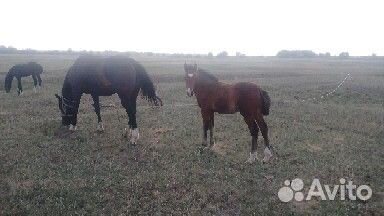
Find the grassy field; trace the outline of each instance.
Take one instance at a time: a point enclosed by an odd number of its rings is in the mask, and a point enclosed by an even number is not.
[[[61,119],[54,94],[59,92],[67,69],[77,56],[21,55],[0,55],[0,215],[15,214],[47,215],[64,214],[133,214],[250,215],[317,215],[384,215],[384,61],[380,59],[309,59],[237,58],[216,59],[202,58],[190,59],[227,82],[248,81],[256,83],[269,92],[272,99],[271,113],[266,119],[269,126],[270,139],[279,155],[274,157],[268,164],[256,163],[250,165],[245,163],[249,153],[251,136],[240,114],[230,115],[216,115],[215,130],[216,144],[212,150],[202,151],[201,146],[202,122],[195,98],[188,98],[185,92],[183,58],[153,57],[136,57],[146,68],[156,85],[165,105],[160,108],[153,108],[145,101],[139,98],[138,123],[141,135],[138,145],[132,147],[121,135],[127,124],[126,115],[117,96],[100,98],[102,104],[116,106],[102,108],[102,116],[106,131],[102,135],[96,132],[97,120],[90,95],[84,95],[81,101],[77,133],[70,133],[61,126]],[[282,203],[276,195],[286,179],[303,178],[306,191],[314,178],[319,178],[323,184],[338,185],[340,177],[352,181],[357,185],[367,184],[373,189],[373,197],[367,201],[323,201],[316,199],[309,201]],[[5,94],[3,80],[8,69],[15,64],[32,60],[37,61],[44,66],[43,87],[36,95],[32,90],[32,78],[23,78],[24,95],[17,97],[15,79],[11,93]],[[331,96],[325,99],[319,97],[335,88],[349,72],[352,76]],[[263,150],[263,141],[259,136],[259,152]]]

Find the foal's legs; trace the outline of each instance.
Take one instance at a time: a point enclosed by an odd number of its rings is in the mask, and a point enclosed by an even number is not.
[[[269,143],[268,132],[268,127],[261,113],[258,113],[256,116],[256,120],[257,124],[259,127],[261,131],[262,135],[264,139],[265,146],[263,162],[268,162],[269,160],[272,156],[271,147]]]
[[[211,114],[210,121],[211,119],[210,126],[210,144],[211,148],[215,143],[214,136],[214,112],[211,112]]]
[[[18,95],[21,95],[23,91],[22,88],[21,79],[20,75],[18,78],[17,76],[18,86]]]
[[[248,163],[252,163],[256,160],[258,160],[257,151],[257,142],[259,129],[254,119],[250,116],[243,115],[244,119],[244,120],[248,126],[250,132],[252,137],[251,150],[250,155],[247,161]]]
[[[203,141],[202,145],[206,147],[207,147],[207,131],[210,130],[210,147],[213,146],[214,142],[213,134],[214,120],[214,113],[211,111],[203,109],[201,109],[201,112],[203,120]]]
[[[99,96],[93,95],[92,96],[94,102],[93,107],[94,105],[94,109],[97,115],[98,120],[98,124],[97,129],[99,131],[104,131],[104,127],[103,126],[101,117],[100,113],[100,109]]]

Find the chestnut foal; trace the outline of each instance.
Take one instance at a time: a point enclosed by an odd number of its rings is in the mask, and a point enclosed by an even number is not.
[[[197,64],[192,65],[184,63],[186,87],[187,89],[187,95],[191,97],[195,94],[200,108],[203,120],[203,146],[207,147],[207,131],[210,131],[210,148],[214,145],[213,131],[214,125],[214,113],[216,112],[220,114],[233,114],[239,111],[248,127],[252,137],[252,142],[250,155],[247,162],[252,163],[257,159],[257,142],[259,129],[263,137],[265,145],[263,162],[267,162],[272,157],[271,146],[269,143],[268,132],[268,127],[262,115],[269,115],[270,103],[270,99],[267,92],[259,88],[256,84],[245,82],[241,82],[233,84],[227,84],[219,82],[217,78],[202,69],[198,68]]]

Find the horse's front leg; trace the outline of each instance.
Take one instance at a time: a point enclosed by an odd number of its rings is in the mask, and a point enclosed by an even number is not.
[[[210,123],[209,127],[210,133],[210,147],[211,147],[215,144],[214,135],[214,112],[211,112],[210,115]]]
[[[40,74],[35,75],[37,76],[39,86],[40,88],[42,84],[42,80]]]
[[[71,122],[69,126],[69,130],[72,131],[76,131],[77,129],[77,116],[80,102],[81,94],[80,97],[74,100],[75,102],[74,101],[73,116],[71,118]]]
[[[203,120],[203,139],[202,144],[205,148],[206,147],[208,146],[207,141],[207,133],[210,128],[211,123],[210,116],[210,112],[207,110],[202,109],[201,112]],[[211,137],[212,139],[212,135],[211,133]]]
[[[94,103],[93,105],[98,119],[98,122],[97,131],[103,132],[104,130],[104,128],[101,117],[100,110],[99,96],[93,95],[92,96]]]
[[[36,86],[37,88],[37,77],[34,75],[32,75],[32,76],[34,83],[34,90],[35,94],[37,91]]]
[[[23,91],[22,89],[21,78],[22,77],[17,77],[18,85],[18,95],[21,95]]]

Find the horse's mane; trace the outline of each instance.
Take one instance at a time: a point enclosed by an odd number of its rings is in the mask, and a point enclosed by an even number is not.
[[[200,69],[200,67],[198,70],[200,77],[204,79],[205,80],[214,82],[218,82],[218,78],[213,75],[205,70],[204,69]]]

